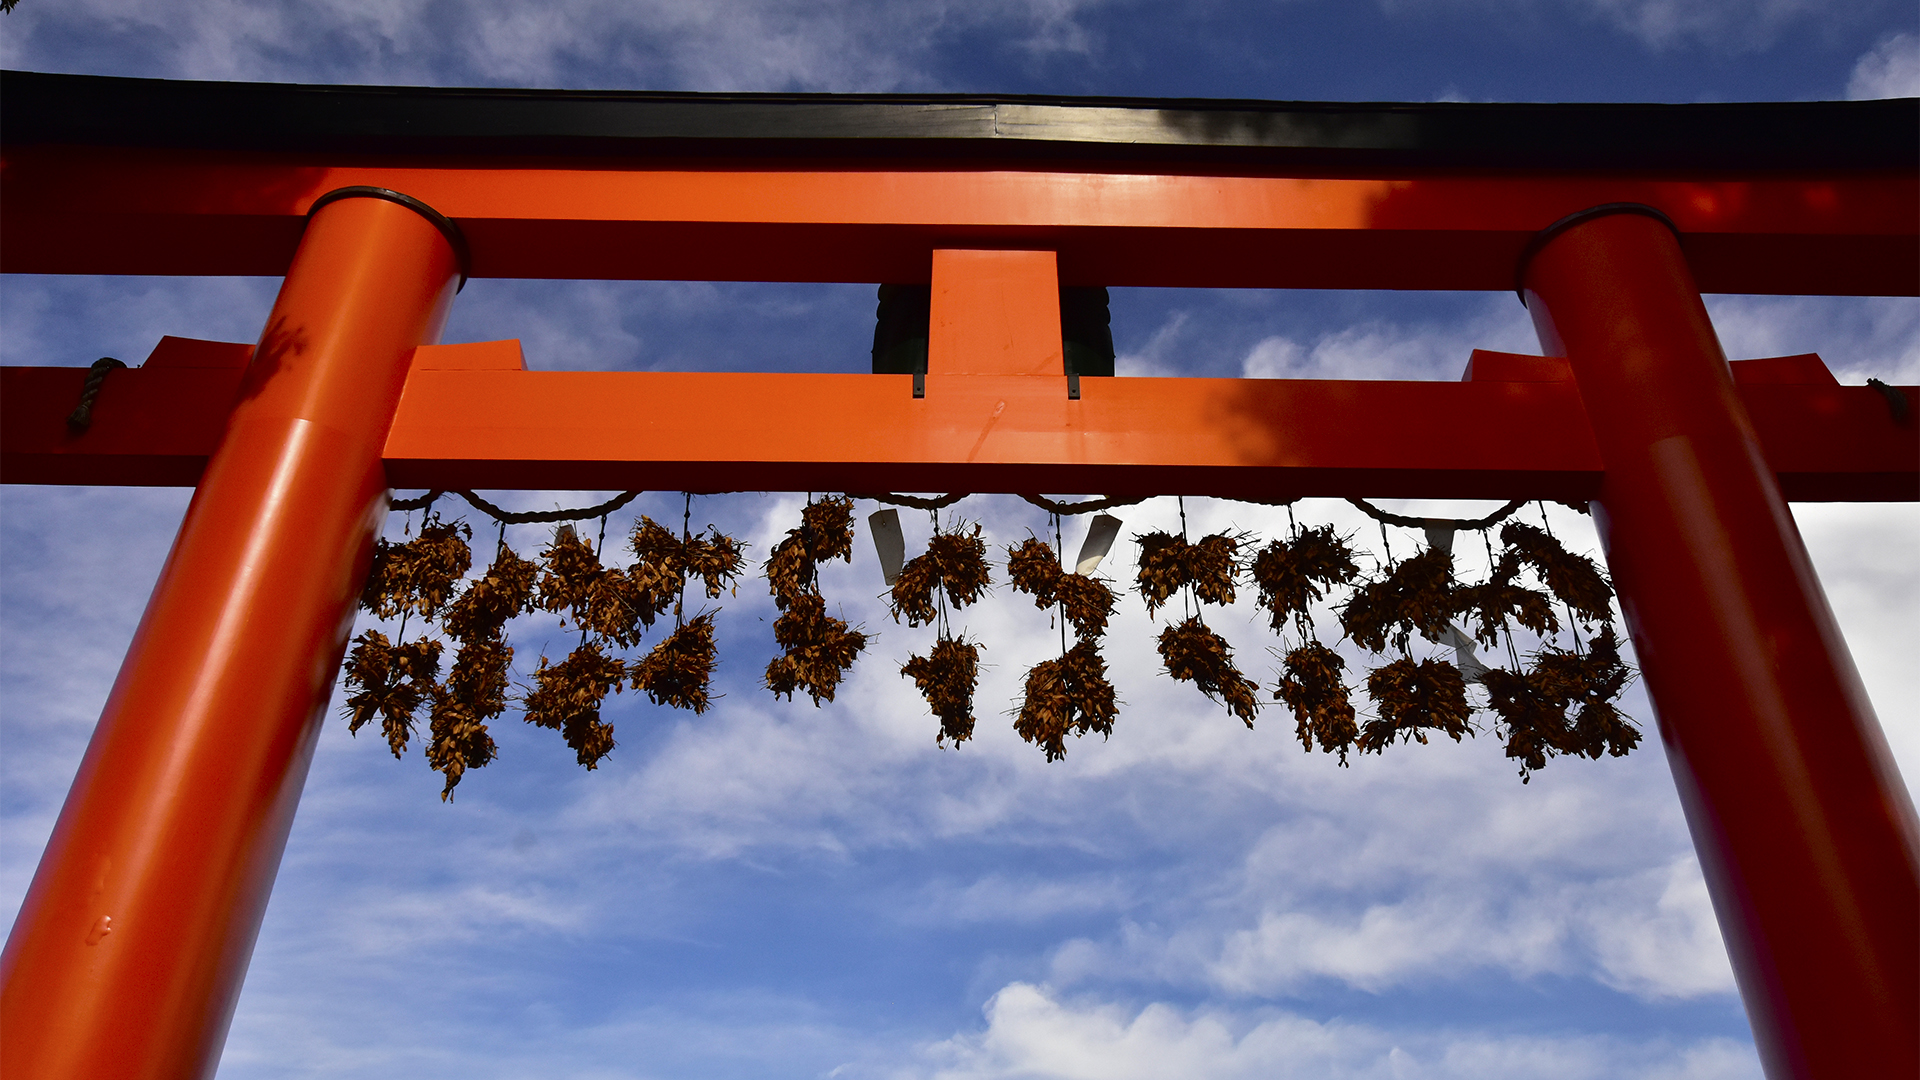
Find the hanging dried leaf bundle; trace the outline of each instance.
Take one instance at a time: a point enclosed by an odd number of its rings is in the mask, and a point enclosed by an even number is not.
[[[783,655],[772,660],[766,669],[765,684],[773,694],[791,699],[798,689],[807,692],[817,707],[822,700],[832,702],[838,684],[867,643],[867,635],[826,614],[824,599],[814,592],[794,597],[782,615],[776,619],[773,629],[776,642],[783,650]]]
[[[1167,627],[1160,635],[1158,648],[1168,674],[1177,680],[1193,682],[1208,697],[1224,705],[1251,729],[1258,710],[1257,685],[1243,675],[1234,665],[1230,645],[1197,617]]]
[[[563,525],[556,528],[552,539],[540,554],[541,574],[536,588],[541,609],[556,613],[585,608],[593,587],[605,571],[593,547],[580,538],[576,529],[570,525]]]
[[[975,723],[972,698],[977,683],[979,648],[977,644],[960,639],[944,638],[937,639],[928,657],[913,655],[901,669],[902,675],[913,679],[917,688],[942,723],[936,742],[941,743],[950,738],[957,745],[971,737]]]
[[[1223,533],[1207,535],[1188,548],[1187,574],[1197,599],[1203,603],[1231,605],[1236,597],[1236,584],[1241,568],[1239,553],[1242,538]]]
[[[810,504],[803,510],[801,527],[788,531],[786,538],[776,544],[765,567],[770,589],[780,607],[785,609],[787,599],[814,590],[817,564],[837,558],[851,562],[853,531],[850,499],[834,497]]]
[[[644,626],[651,626],[656,616],[674,601],[679,584],[670,592],[657,591],[657,582],[646,582],[602,566],[592,546],[568,525],[553,529],[553,539],[540,554],[540,606],[549,611],[571,615],[575,625],[620,648],[635,648]]]
[[[1530,671],[1523,674],[1492,668],[1481,678],[1490,695],[1490,706],[1508,732],[1506,756],[1520,761],[1523,783],[1530,779],[1531,771],[1544,768],[1548,757],[1558,754],[1582,755],[1597,759],[1604,754],[1622,757],[1638,745],[1642,734],[1621,714],[1614,703],[1631,676],[1620,660],[1613,628],[1609,626],[1594,640],[1584,654],[1548,648],[1541,651]],[[1568,710],[1578,704],[1578,715],[1569,723]]]
[[[1350,582],[1360,574],[1348,543],[1330,525],[1303,530],[1290,541],[1275,540],[1260,551],[1251,564],[1251,575],[1259,590],[1257,603],[1269,611],[1272,628],[1277,631],[1285,630],[1288,619],[1309,620],[1309,605],[1324,598],[1326,588]]]
[[[426,750],[427,761],[434,770],[443,774],[445,781],[440,797],[449,802],[466,769],[484,767],[497,756],[497,747],[480,715],[469,706],[445,693],[435,695],[430,715],[430,740]]]
[[[662,592],[676,591],[686,567],[686,552],[681,538],[665,527],[643,515],[630,534],[629,547],[638,559],[629,572],[637,580],[659,585]]]
[[[1062,575],[1056,587],[1056,594],[1063,614],[1081,640],[1092,640],[1103,635],[1116,605],[1117,599],[1111,588],[1101,580],[1077,573]]]
[[[1521,565],[1517,552],[1509,548],[1498,557],[1486,582],[1456,587],[1455,606],[1457,612],[1466,617],[1475,639],[1488,646],[1497,645],[1501,635],[1515,623],[1537,634],[1546,636],[1558,633],[1559,623],[1547,594],[1515,584]]]
[[[536,563],[520,558],[502,542],[498,548],[495,559],[482,576],[471,582],[458,598],[441,613],[440,624],[443,631],[455,640],[472,641],[498,636],[507,622],[518,615],[535,610],[534,591],[539,568]]]
[[[1182,536],[1156,531],[1136,537],[1140,548],[1137,583],[1151,615],[1182,587],[1192,587],[1196,599],[1204,603],[1231,604],[1236,596],[1237,579],[1241,569],[1239,552],[1244,536],[1216,532],[1191,545]]]
[[[1337,752],[1341,765],[1346,766],[1349,750],[1359,736],[1355,713],[1343,676],[1345,660],[1317,640],[1290,651],[1284,660],[1284,671],[1275,690],[1275,698],[1285,703],[1294,713],[1297,723],[1297,735],[1305,750],[1310,752],[1317,741],[1323,752]]]
[[[990,584],[990,571],[979,526],[975,525],[970,533],[962,531],[936,533],[929,541],[928,551],[905,563],[892,588],[890,601],[895,621],[905,616],[909,627],[935,622],[938,613],[936,599],[942,592],[953,608],[962,608],[977,602]]]
[[[1056,588],[1064,572],[1050,545],[1033,536],[1019,544],[1008,548],[1008,573],[1014,590],[1033,596],[1036,608],[1052,607],[1056,600]]]
[[[704,713],[709,704],[709,684],[715,661],[713,615],[709,613],[697,617],[678,628],[651,651],[633,671],[631,682],[635,689],[642,691],[656,704],[691,710],[697,714]]]
[[[1150,617],[1189,581],[1187,553],[1188,545],[1182,536],[1156,530],[1136,537],[1139,546],[1138,567],[1136,581]]]
[[[744,567],[744,558],[741,546],[734,538],[721,534],[715,529],[710,529],[707,535],[694,535],[684,542],[686,572],[701,579],[708,599],[718,598],[723,591],[737,591],[736,581]]]
[[[1389,645],[1404,652],[1414,631],[1431,642],[1445,639],[1455,608],[1452,554],[1430,549],[1399,563],[1386,578],[1357,586],[1338,615],[1344,631],[1359,645],[1373,652],[1385,652]]]
[[[792,699],[796,691],[805,690],[816,705],[833,699],[838,684],[867,643],[867,635],[828,615],[817,585],[817,564],[836,557],[851,560],[853,530],[850,499],[832,497],[806,506],[800,527],[791,531],[773,550],[764,569],[777,607],[784,613],[774,623],[774,638],[784,653],[767,664],[764,683],[774,695]]]
[[[1543,531],[1518,522],[1509,522],[1501,529],[1501,540],[1523,561],[1533,567],[1549,590],[1583,619],[1591,623],[1605,623],[1611,620],[1612,589],[1590,559],[1569,553],[1558,541]]]
[[[1015,590],[1034,596],[1036,607],[1044,608],[1059,604],[1065,617],[1079,638],[1090,639],[1103,635],[1117,602],[1112,589],[1102,581],[1087,575],[1063,572],[1050,545],[1039,539],[1031,537],[1019,545],[1008,549],[1008,570]]]
[[[565,660],[553,665],[542,655],[535,675],[536,689],[524,697],[524,720],[537,726],[560,731],[580,764],[591,770],[614,749],[613,726],[600,719],[600,706],[609,691],[620,693],[626,668],[621,660],[604,656],[597,642],[588,642],[575,649]]]
[[[429,514],[415,538],[399,544],[377,539],[367,582],[362,592],[361,607],[382,618],[393,618],[407,611],[432,619],[440,610],[471,566],[471,553],[466,541],[472,533],[464,522],[446,523]]]
[[[357,637],[344,665],[346,687],[350,691],[345,703],[352,734],[378,715],[391,751],[396,758],[403,757],[414,729],[414,715],[421,703],[433,694],[440,664],[441,643],[430,639],[392,645],[380,631],[368,630]]]
[[[633,607],[636,620],[649,629],[657,617],[678,606],[687,568],[687,554],[681,538],[648,517],[642,516],[629,537],[629,548],[636,556],[636,561],[625,570],[625,598]]]
[[[469,709],[481,718],[499,715],[505,708],[513,650],[502,638],[496,636],[467,641],[459,648],[445,684],[445,694],[449,700]]]
[[[1086,575],[1063,572],[1051,546],[1036,538],[1031,538],[1009,549],[1009,574],[1016,590],[1034,595],[1037,608],[1059,604],[1064,618],[1073,625],[1078,643],[1061,657],[1036,664],[1027,674],[1024,697],[1016,714],[1015,729],[1023,739],[1042,748],[1049,762],[1064,757],[1064,736],[1096,731],[1109,736],[1118,710],[1115,691],[1106,678],[1104,658],[1099,654],[1097,640],[1104,633],[1115,604],[1115,595],[1105,583]]]
[[[1368,678],[1368,691],[1379,710],[1380,717],[1365,724],[1358,745],[1362,752],[1379,753],[1397,737],[1427,744],[1427,731],[1438,731],[1459,741],[1463,734],[1471,734],[1470,709],[1465,694],[1465,682],[1453,664],[1431,658],[1417,662],[1403,657],[1373,671]]]
[[[1063,656],[1037,664],[1027,674],[1024,698],[1016,716],[1015,729],[1025,741],[1042,747],[1048,762],[1065,757],[1064,737],[1068,734],[1082,736],[1091,731],[1110,737],[1117,712],[1117,697],[1105,674],[1105,663],[1094,641],[1082,640]]]

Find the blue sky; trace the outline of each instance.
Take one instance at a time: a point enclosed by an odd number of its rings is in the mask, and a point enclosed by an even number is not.
[[[891,624],[863,529],[855,563],[828,571],[825,593],[879,636],[833,706],[777,703],[758,687],[772,607],[756,580],[723,605],[718,706],[701,718],[616,698],[619,750],[590,774],[548,733],[496,722],[502,759],[467,778],[450,807],[417,752],[402,763],[331,721],[322,741],[229,1041],[221,1077],[940,1078],[1300,1077],[1756,1077],[1759,1069],[1658,744],[1619,760],[1554,763],[1523,787],[1492,738],[1399,749],[1344,770],[1300,751],[1277,710],[1252,731],[1161,674],[1139,598],[1125,597],[1107,647],[1124,707],[1111,742],[1079,742],[1051,766],[1003,718],[1026,666],[1054,648],[1045,614],[1007,593],[968,612],[985,647],[980,736],[957,752],[934,747],[935,722],[896,666],[931,635]],[[1377,100],[1770,100],[1920,93],[1920,20],[1910,3],[1774,0],[1471,0],[1170,4],[995,0],[880,4],[577,0],[155,5],[119,0],[28,0],[0,22],[0,61],[10,68],[188,78],[708,90],[953,91]],[[0,504],[0,914],[12,918],[187,499],[186,491],[5,488]],[[532,366],[550,368],[862,370],[871,329],[872,286],[473,281],[456,306],[447,341],[522,338]],[[1114,290],[1121,373],[1455,379],[1472,347],[1533,351],[1525,314],[1510,295]],[[163,334],[252,341],[273,298],[274,280],[8,277],[0,281],[0,362],[79,365],[109,353],[137,363]],[[1920,509],[1904,506],[1799,505],[1797,516],[1906,776],[1919,771]],[[1920,382],[1920,300],[1714,297],[1708,303],[1732,357],[1819,351],[1845,381]],[[797,519],[798,495],[697,499],[693,512],[765,550]],[[1256,677],[1271,683],[1273,640],[1245,604],[1212,618]],[[1013,498],[974,498],[961,507],[1001,545],[1044,527],[1044,515]],[[1189,499],[1194,527],[1283,531],[1284,511]],[[1124,510],[1128,534],[1176,521],[1173,499]],[[523,669],[559,628],[527,619],[514,629]],[[678,513],[678,495],[646,495],[611,524]],[[519,508],[588,504],[600,493],[502,494]],[[1362,528],[1346,507],[1318,501],[1297,507],[1301,520]],[[1591,549],[1591,526],[1555,509],[1554,530]],[[925,516],[903,511],[911,548],[926,539]],[[1106,570],[1129,580],[1133,548],[1122,544]],[[540,533],[516,527],[509,540],[529,554]]]

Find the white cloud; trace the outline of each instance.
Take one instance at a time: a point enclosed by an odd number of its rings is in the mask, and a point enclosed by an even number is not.
[[[1819,15],[1828,8],[1818,0],[1581,0],[1580,5],[1652,47],[1665,48],[1693,43],[1727,51],[1759,50],[1773,44],[1790,25]]]
[[[1458,379],[1473,349],[1537,353],[1538,345],[1524,308],[1509,296],[1493,295],[1482,301],[1477,312],[1463,323],[1403,325],[1391,322],[1372,322],[1321,335],[1309,343],[1281,335],[1266,337],[1253,346],[1242,362],[1242,375],[1251,378],[1368,379]]]
[[[501,0],[393,0],[373,5],[334,0],[302,0],[270,5],[221,0],[185,11],[166,11],[127,0],[80,0],[56,9],[26,4],[10,17],[0,56],[9,67],[34,67],[43,50],[66,50],[75,35],[121,44],[120,73],[182,78],[416,84],[520,85],[741,91],[929,89],[927,66],[939,41],[983,29],[996,33],[996,47],[1029,57],[1089,51],[1097,40],[1081,18],[1099,0],[993,0],[969,4],[922,0],[905,3],[808,3],[794,0],[567,0],[533,6]]]
[[[1847,97],[1853,100],[1912,97],[1920,96],[1920,39],[1910,33],[1896,33],[1884,37],[1855,64],[1847,88]]]
[[[985,1006],[985,1030],[956,1036],[927,1049],[928,1071],[902,1071],[902,1076],[927,1076],[935,1080],[1120,1080],[1275,1078],[1287,1080],[1386,1080],[1539,1078],[1690,1078],[1694,1080],[1730,1080],[1760,1076],[1750,1051],[1723,1039],[1678,1045],[1658,1040],[1635,1042],[1608,1038],[1497,1036],[1471,1032],[1394,1031],[1338,1020],[1321,1021],[1283,1012],[1233,1013],[1215,1009],[1184,1010],[1159,1001],[1137,1009],[1095,1000],[1067,1000],[1048,987],[1016,982],[1003,987]]]
[[[1718,295],[1705,298],[1717,334],[1730,360],[1817,353],[1841,381],[1858,385],[1871,376],[1897,385],[1920,383],[1920,299],[1901,297],[1844,298]]]

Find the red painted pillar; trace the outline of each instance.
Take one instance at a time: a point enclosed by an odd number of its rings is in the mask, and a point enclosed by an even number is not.
[[[1685,811],[1766,1071],[1773,1079],[1920,1076],[1920,825],[1789,513],[1734,388],[1727,364],[1671,226],[1646,208],[1603,207],[1569,219],[1543,234],[1523,268],[1524,296],[1546,352],[1569,358],[1606,465],[1606,481],[1594,509]]]
[[[386,501],[381,451],[414,347],[437,340],[461,271],[458,234],[443,217],[403,196],[351,188],[313,213],[248,371],[240,403],[192,501],[11,934],[0,967],[0,1075],[19,1080],[150,1080],[209,1077],[215,1070],[293,817]]]

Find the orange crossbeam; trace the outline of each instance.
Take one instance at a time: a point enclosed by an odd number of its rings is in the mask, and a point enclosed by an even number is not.
[[[1518,255],[1535,231],[1569,213],[1601,203],[1638,202],[1663,209],[1681,230],[1692,270],[1705,292],[1875,295],[1920,293],[1920,179],[1907,172],[1717,175],[1379,172],[1374,175],[1303,175],[1016,162],[874,168],[871,163],[600,159],[378,158],[29,144],[5,149],[7,198],[0,210],[0,268],[7,272],[276,275],[284,272],[312,200],[335,187],[370,185],[405,191],[455,220],[472,243],[474,276],[519,278],[926,282],[930,248],[1003,247],[1058,250],[1060,280],[1067,285],[1482,290],[1511,288]]]
[[[1576,389],[1560,361],[1476,352],[1467,381],[1433,382],[1117,378],[1083,379],[1081,400],[1069,400],[1064,376],[929,374],[924,399],[913,399],[910,376],[831,374],[538,372],[521,371],[517,342],[423,348],[417,355],[384,454],[390,483],[402,488],[758,490],[957,490],[988,492],[1182,493],[1265,499],[1297,495],[1588,500],[1598,488],[1603,467]],[[144,368],[111,374],[95,407],[93,429],[76,437],[63,425],[85,373],[73,368],[0,368],[0,482],[192,485],[224,429],[249,346],[168,339]],[[1814,357],[1735,362],[1737,387],[1788,499],[1911,501],[1920,497],[1920,445],[1914,425],[1896,425],[1879,391],[1835,384]],[[1920,388],[1906,387],[1910,407],[1920,404]]]

